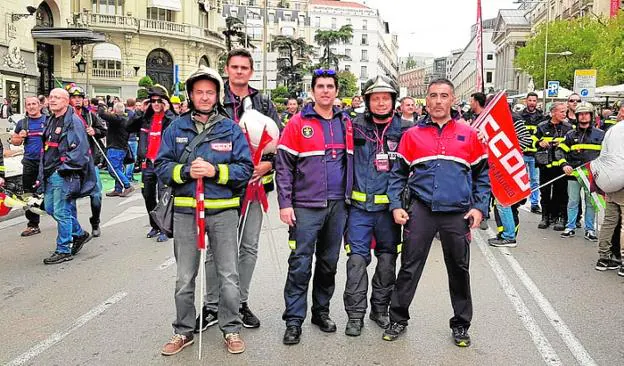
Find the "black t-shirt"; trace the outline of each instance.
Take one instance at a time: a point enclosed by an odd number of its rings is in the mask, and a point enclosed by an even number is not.
[[[46,178],[51,176],[58,168],[61,164],[60,158],[60,154],[58,150],[58,144],[63,127],[64,117],[64,115],[59,117],[51,116],[44,132],[44,150],[43,163],[44,175]]]

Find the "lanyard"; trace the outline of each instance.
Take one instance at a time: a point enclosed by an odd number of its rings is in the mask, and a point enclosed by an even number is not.
[[[238,114],[238,110],[239,108],[243,103],[243,99],[251,94],[251,90],[249,88],[248,95],[242,98],[240,98],[240,104],[237,100],[238,96],[234,95],[232,91],[230,90],[229,89],[230,98],[233,104],[234,117],[234,121],[238,124],[240,120],[240,118]]]
[[[375,134],[377,144],[377,148],[380,154],[384,152],[384,138],[385,134],[391,123],[392,122],[388,122],[384,128],[382,132],[381,136],[379,136],[377,126],[375,126],[374,134]]]

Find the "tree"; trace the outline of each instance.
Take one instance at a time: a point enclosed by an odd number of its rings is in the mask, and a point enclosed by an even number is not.
[[[548,46],[548,53],[560,53],[568,51],[573,54],[569,56],[555,55],[548,55],[547,70],[547,80],[559,80],[562,86],[571,90],[574,82],[574,69],[593,68],[592,57],[596,44],[600,43],[600,38],[604,31],[604,27],[598,20],[588,17],[581,17],[574,19],[556,20],[549,23]],[[541,85],[541,82],[544,78],[544,62],[545,24],[542,24],[538,29],[536,34],[527,41],[526,46],[518,50],[514,65],[526,72],[535,80],[537,85]]]
[[[309,65],[311,55],[313,51],[313,47],[306,42],[304,38],[296,38],[279,35],[275,36],[270,46],[273,51],[279,51],[279,56],[277,61],[278,71],[277,81],[286,86],[291,95],[298,95],[303,89],[303,77],[306,72]]]
[[[332,54],[331,50],[331,46],[342,42],[345,43],[350,41],[353,37],[353,30],[352,25],[348,24],[343,26],[338,30],[317,30],[314,39],[315,42],[325,49],[320,61],[321,64],[328,68],[333,66],[337,69],[340,61],[345,55]]]
[[[351,97],[357,94],[358,90],[358,86],[357,84],[358,80],[356,76],[349,71],[341,71],[337,74],[338,78],[338,82],[339,92],[338,97],[341,98],[347,97]]]
[[[598,44],[595,46],[591,61],[594,67],[598,70],[597,81],[598,85],[615,85],[624,83],[624,32],[621,30],[624,29],[624,12],[620,11],[618,16],[609,19],[604,27],[600,36]]]
[[[245,24],[241,20],[237,18],[232,16],[228,16],[225,21],[226,23],[226,29],[222,32],[225,37],[226,45],[228,52],[233,49],[234,39],[236,38],[239,45],[245,47],[256,48],[252,44],[248,42],[247,35],[244,30]]]
[[[139,86],[144,88],[148,88],[154,85],[154,83],[150,76],[146,75],[139,80],[138,85]]]
[[[413,56],[408,56],[408,57],[405,64],[405,69],[408,70],[409,70],[416,67],[417,65],[417,63]]]

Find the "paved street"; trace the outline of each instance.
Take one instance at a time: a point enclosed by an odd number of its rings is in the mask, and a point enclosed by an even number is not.
[[[555,232],[536,230],[538,216],[523,211],[519,247],[511,250],[486,247],[487,234],[483,231],[474,231],[471,268],[475,314],[471,334],[474,345],[466,350],[453,346],[448,327],[451,312],[446,275],[439,243],[434,245],[411,311],[412,319],[404,337],[392,344],[381,340],[382,331],[367,318],[362,337],[352,339],[344,335],[346,316],[341,302],[345,279],[345,256],[341,257],[332,314],[338,325],[338,333],[324,334],[306,320],[300,345],[288,347],[281,344],[284,327],[281,317],[283,309],[282,291],[287,269],[288,246],[285,227],[279,221],[274,200],[261,237],[259,260],[251,292],[250,304],[263,323],[259,329],[243,330],[242,334],[247,343],[247,351],[241,355],[228,355],[216,327],[209,328],[203,339],[203,362],[197,362],[198,342],[176,356],[166,358],[160,355],[160,347],[170,336],[174,311],[173,294],[175,278],[175,264],[172,258],[172,241],[163,244],[144,237],[148,229],[142,198],[138,192],[128,198],[104,198],[103,236],[89,242],[73,261],[54,266],[44,266],[41,261],[54,249],[55,224],[49,217],[42,220],[42,235],[23,239],[18,234],[25,225],[22,216],[0,223],[0,328],[6,333],[0,352],[0,364],[63,365],[171,365],[194,364],[271,365],[301,364],[308,365],[527,365],[622,364],[624,357],[621,342],[624,337],[621,307],[624,290],[624,280],[613,271],[606,273],[595,271],[596,245],[579,238],[562,241]],[[81,223],[88,224],[88,200],[81,200],[78,205]]]

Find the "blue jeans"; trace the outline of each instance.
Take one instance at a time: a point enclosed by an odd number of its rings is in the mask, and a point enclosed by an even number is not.
[[[126,154],[125,150],[114,148],[107,148],[107,157],[109,160],[112,167],[109,167],[109,172],[111,176],[115,181],[115,186],[114,190],[120,193],[125,188],[130,188],[130,183],[128,179],[125,174],[123,162]],[[114,173],[110,171],[112,168],[117,173],[118,179]],[[123,187],[119,181],[120,178],[124,186]]]
[[[530,202],[532,207],[539,205],[539,190],[536,189],[539,187],[539,169],[537,169],[534,156],[525,156],[523,157],[527,167],[530,179],[530,185],[532,192],[530,196]]]
[[[71,244],[73,240],[73,236],[78,236],[83,234],[84,232],[77,220],[76,203],[75,199],[67,199],[67,186],[65,180],[56,172],[46,179],[45,192],[45,211],[57,221],[57,234],[56,245],[57,243],[56,253],[71,254]]]
[[[125,165],[125,174],[128,180],[132,182],[133,181],[135,181],[134,178],[133,174],[135,165],[134,163],[130,164]],[[131,151],[136,162],[137,157],[138,143],[138,142],[135,137],[134,139],[129,140],[128,144]]]
[[[92,217],[91,215],[90,221],[92,225],[99,225],[100,221],[100,217],[102,204],[102,184],[100,176],[98,167],[96,165],[95,169],[96,177],[96,184],[97,188],[90,196],[90,202]]]
[[[587,191],[582,188],[580,183],[576,180],[568,180],[568,203],[567,207],[568,217],[566,228],[571,229],[575,229],[581,198],[581,190],[583,190],[585,201],[585,229],[586,231],[590,230],[595,231],[595,213],[593,205],[591,203],[591,198]]]
[[[503,239],[512,240],[516,240],[516,225],[513,214],[512,208],[509,206],[503,206],[497,202],[496,207],[502,225],[503,231],[501,232],[499,231]]]

